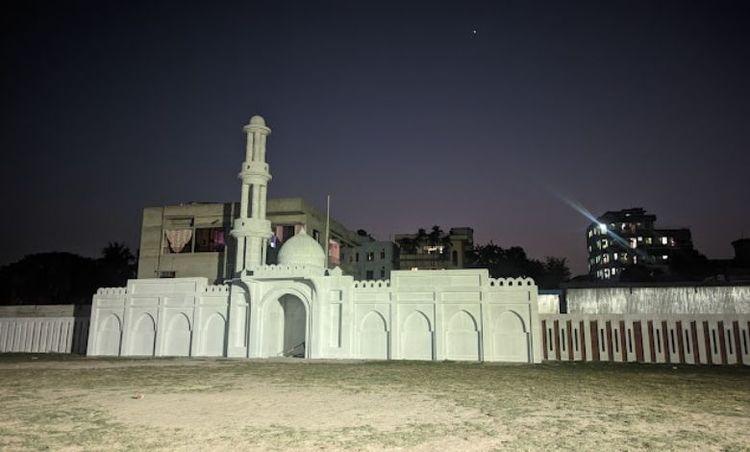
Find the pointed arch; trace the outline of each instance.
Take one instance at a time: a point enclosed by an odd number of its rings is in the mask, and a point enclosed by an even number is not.
[[[203,329],[203,347],[202,354],[205,356],[224,356],[225,350],[225,342],[227,321],[224,316],[217,312],[213,312],[208,318]]]
[[[448,322],[448,327],[446,333],[446,358],[450,360],[461,360],[476,361],[480,359],[479,336],[476,320],[472,314],[465,310],[460,310],[451,316]]]
[[[401,330],[401,356],[403,359],[424,360],[433,360],[433,337],[431,323],[428,317],[421,310],[415,310],[407,316],[403,323]]]
[[[389,335],[386,320],[380,312],[373,310],[367,313],[362,319],[360,323],[359,334],[359,356],[364,359],[376,359],[381,360],[388,359],[388,349]]]
[[[96,349],[94,354],[104,356],[120,356],[120,349],[122,333],[122,324],[119,317],[113,313],[109,315],[101,322],[97,335]]]
[[[164,338],[164,356],[190,356],[190,351],[191,339],[192,333],[190,320],[185,313],[179,312],[171,317],[168,322]]]
[[[154,356],[154,351],[156,327],[156,322],[150,313],[143,312],[136,320],[133,327],[129,333],[131,338],[130,351],[129,355],[138,356]]]
[[[530,350],[529,335],[523,318],[516,312],[512,310],[506,310],[497,315],[493,323],[492,339],[493,355],[494,360],[500,361],[519,362],[530,362]]]
[[[525,323],[522,317],[517,312],[510,310],[506,310],[496,317],[494,324],[495,331],[499,331],[524,333],[527,332]]]

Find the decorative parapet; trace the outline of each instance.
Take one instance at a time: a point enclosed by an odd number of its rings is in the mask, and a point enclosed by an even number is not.
[[[210,294],[228,294],[230,289],[229,285],[225,285],[221,284],[223,285],[212,285],[206,286],[205,291],[205,293]]]
[[[532,278],[518,277],[520,278],[489,278],[489,286],[492,287],[504,288],[509,287],[535,286],[535,283]]]
[[[261,277],[267,276],[270,277],[278,277],[288,275],[297,275],[302,274],[319,276],[323,275],[323,270],[319,268],[302,265],[292,265],[268,264],[267,265],[257,266],[248,269],[252,276]]]
[[[386,288],[390,288],[391,284],[389,279],[384,280],[362,280],[354,282],[354,289],[373,289]]]
[[[112,296],[110,295],[119,296],[123,296],[127,294],[127,287],[105,287],[97,289],[96,295],[105,295]]]

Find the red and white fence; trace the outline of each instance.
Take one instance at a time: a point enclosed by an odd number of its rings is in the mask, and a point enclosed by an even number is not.
[[[603,315],[557,314],[553,315],[541,315],[543,356],[544,360],[569,361],[594,361],[728,365],[739,364],[750,365],[750,315],[623,315],[611,314]]]

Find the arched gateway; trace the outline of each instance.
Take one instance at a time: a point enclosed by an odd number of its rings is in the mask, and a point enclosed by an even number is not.
[[[270,221],[266,217],[266,190],[271,177],[266,159],[266,141],[271,132],[262,117],[255,115],[243,129],[248,139],[240,175],[242,185],[239,210],[230,230],[234,239],[235,271],[233,278],[213,286],[204,278],[145,279],[129,280],[127,288],[99,289],[93,300],[88,355],[275,357],[452,360],[541,362],[539,321],[537,315],[537,288],[530,279],[491,280],[486,269],[415,271],[392,271],[388,280],[356,281],[337,267],[331,269],[322,245],[321,234],[308,235],[300,223],[296,234],[281,245],[276,263],[269,264],[267,253],[273,235]]]

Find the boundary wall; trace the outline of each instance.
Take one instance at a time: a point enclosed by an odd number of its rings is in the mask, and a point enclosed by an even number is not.
[[[557,315],[540,315],[542,333],[543,359],[551,361],[592,361],[724,365],[750,365],[750,315],[745,314],[723,315],[621,315],[616,314],[602,315],[561,314]]]
[[[0,306],[0,353],[16,352],[21,353],[66,353],[85,354],[87,348],[90,306],[62,305],[25,305],[21,306]]]

